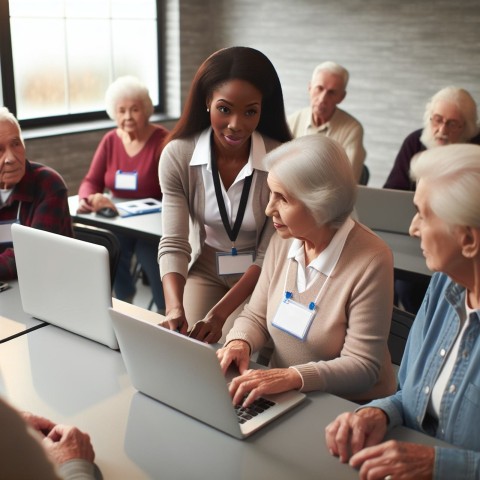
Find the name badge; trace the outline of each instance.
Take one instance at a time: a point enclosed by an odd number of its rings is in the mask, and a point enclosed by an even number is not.
[[[138,176],[138,172],[125,172],[118,170],[115,175],[115,189],[120,190],[137,190]]]
[[[279,306],[272,322],[272,325],[289,334],[301,340],[305,340],[306,336],[316,314],[316,307],[312,304],[308,307],[307,307],[290,299],[285,299]]]
[[[243,252],[234,254],[230,253],[218,252],[216,253],[217,271],[218,275],[224,275],[241,274],[245,273],[248,268],[254,263],[255,257],[255,251],[250,251],[248,252]]]

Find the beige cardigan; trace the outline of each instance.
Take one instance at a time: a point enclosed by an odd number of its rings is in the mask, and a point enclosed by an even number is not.
[[[199,256],[205,241],[206,236],[204,224],[205,192],[201,166],[189,166],[199,135],[185,139],[177,139],[170,142],[166,145],[162,152],[159,164],[159,176],[161,188],[163,194],[162,221],[162,236],[159,246],[159,252],[158,257],[161,276],[171,272],[180,273],[186,280],[189,268]],[[257,178],[252,189],[254,210],[254,216],[257,228],[256,237],[256,258],[255,263],[261,267],[269,240],[274,231],[272,223],[266,217],[265,210],[269,197],[269,189],[266,181],[268,173],[266,169],[262,170],[256,169]],[[278,146],[278,142],[262,135],[266,153]]]
[[[303,378],[303,391],[322,390],[353,400],[366,400],[390,395],[396,391],[396,382],[387,345],[392,312],[393,296],[393,261],[390,249],[379,237],[362,225],[356,223],[348,236],[339,260],[323,290],[318,303],[318,310],[306,338],[302,341],[280,330],[271,324],[278,306],[284,297],[285,278],[289,262],[287,256],[292,240],[283,240],[277,235],[273,236],[266,254],[260,278],[249,302],[235,322],[225,341],[240,339],[248,342],[253,352],[258,351],[271,338],[275,347],[270,363],[271,367],[283,367],[295,366]]]

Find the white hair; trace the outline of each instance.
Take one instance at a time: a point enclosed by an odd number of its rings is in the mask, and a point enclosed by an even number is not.
[[[428,202],[430,207],[435,214],[450,226],[461,226],[480,227],[480,146],[472,144],[451,144],[430,149],[423,152],[411,161],[411,176],[416,181],[422,180],[430,186]]]
[[[425,109],[423,121],[424,125],[424,130],[431,131],[430,119],[434,113],[435,107],[438,101],[444,101],[455,105],[463,118],[465,125],[462,134],[460,143],[467,142],[479,133],[477,105],[470,93],[464,89],[453,86],[448,86],[435,93],[427,103]]]
[[[137,78],[133,76],[128,75],[117,78],[108,88],[105,95],[106,112],[113,121],[115,118],[116,107],[119,101],[126,99],[135,99],[141,101],[148,119],[153,113],[153,104],[146,86]]]
[[[322,135],[314,134],[300,137],[281,145],[272,151],[265,157],[268,170],[274,174],[281,182],[289,194],[301,201],[311,213],[318,226],[329,224],[334,228],[339,228],[351,213],[355,203],[357,189],[350,162],[342,146],[335,141]]]
[[[23,145],[25,146],[24,140],[22,134],[21,128],[19,123],[16,117],[9,111],[7,107],[0,107],[0,122],[5,122],[3,121],[9,122],[13,124],[17,127],[19,134],[20,139]]]
[[[314,68],[312,75],[311,82],[314,83],[316,77],[319,73],[323,71],[327,71],[342,78],[344,91],[346,90],[349,79],[349,73],[347,69],[340,65],[332,61],[325,61]]]

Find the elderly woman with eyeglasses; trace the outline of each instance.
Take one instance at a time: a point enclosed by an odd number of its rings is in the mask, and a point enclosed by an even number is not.
[[[359,470],[361,479],[467,479],[480,478],[480,300],[480,146],[461,144],[428,150],[412,162],[412,178],[418,182],[414,200],[417,211],[410,228],[411,235],[419,237],[427,265],[434,273],[429,288],[411,330],[399,373],[399,390],[394,395],[374,401],[352,413],[342,414],[326,428],[326,443],[332,454]],[[382,442],[387,431],[397,425],[404,425],[452,444],[452,448],[427,446],[397,441]]]

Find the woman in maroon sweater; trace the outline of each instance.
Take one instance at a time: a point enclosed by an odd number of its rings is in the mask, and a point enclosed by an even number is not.
[[[107,133],[98,146],[87,174],[80,185],[78,213],[96,212],[103,208],[108,207],[116,211],[112,198],[135,199],[151,197],[160,200],[162,196],[158,180],[158,164],[163,142],[168,132],[165,128],[150,123],[149,119],[153,112],[153,105],[146,87],[132,76],[119,77],[106,91],[107,114],[117,123],[117,128]],[[157,259],[158,245],[128,236],[117,234],[121,244],[121,255],[114,282],[114,287],[117,298],[131,302],[136,292],[131,266],[134,253],[148,278],[158,310],[164,310],[164,300]]]

